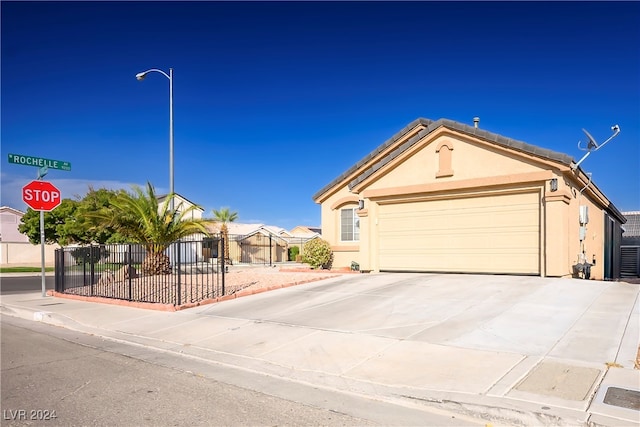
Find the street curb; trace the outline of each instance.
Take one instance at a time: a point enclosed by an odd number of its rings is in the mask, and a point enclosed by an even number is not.
[[[321,374],[325,381],[314,383],[314,387],[363,397],[402,406],[445,411],[462,416],[471,417],[487,424],[528,426],[532,425],[549,426],[572,425],[588,425],[589,412],[556,406],[551,406],[545,411],[541,411],[537,403],[501,396],[470,395],[462,392],[417,389],[409,387],[376,384],[377,394],[371,395],[364,391],[370,388],[370,383],[334,374],[329,375]],[[299,372],[295,375],[286,375],[287,368],[264,360],[260,362],[269,366],[261,371],[250,364],[237,363],[238,359],[216,351],[207,351],[203,354],[193,351],[186,351],[182,348],[162,341],[140,335],[129,335],[117,331],[105,330],[79,323],[63,315],[1,304],[0,313],[64,328],[77,332],[98,336],[106,340],[149,349],[187,358],[209,364],[224,366],[276,378],[285,378],[293,383],[309,384],[309,379]],[[343,384],[350,380],[350,385],[345,389],[334,387],[333,383]],[[313,376],[320,374],[307,372]],[[216,358],[208,357],[214,354]]]

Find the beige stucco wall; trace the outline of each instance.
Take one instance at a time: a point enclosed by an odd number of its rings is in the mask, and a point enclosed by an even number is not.
[[[350,190],[347,184],[358,175],[348,177],[338,186],[320,197],[323,235],[330,243],[334,252],[334,267],[348,267],[352,261],[358,262],[362,270],[377,271],[380,245],[376,228],[381,204],[390,200],[409,202],[403,205],[408,210],[412,209],[412,201],[451,197],[463,200],[470,196],[481,196],[498,190],[506,192],[535,191],[540,193],[539,224],[540,276],[569,277],[573,274],[573,265],[579,261],[580,248],[578,214],[580,204],[588,206],[589,218],[584,246],[587,261],[591,261],[595,254],[596,264],[591,271],[592,278],[602,279],[604,259],[604,228],[603,195],[591,187],[579,194],[585,183],[584,177],[561,164],[499,147],[446,129],[441,129],[434,132]],[[341,242],[340,237],[340,208],[357,207],[359,198],[364,200],[364,209],[359,211],[360,223],[360,242]],[[449,173],[441,173],[442,166],[437,149],[444,144],[450,148],[451,161]],[[551,191],[550,183],[553,178],[558,179],[558,191]]]
[[[3,267],[22,266],[40,266],[42,261],[41,254],[41,244],[34,245],[30,243],[15,243],[0,242],[0,263]],[[45,266],[53,266],[55,263],[54,255],[56,250],[60,246],[53,244],[45,244]]]
[[[499,150],[485,143],[473,142],[468,138],[457,135],[459,139],[454,138],[451,133],[445,130],[441,130],[417,144],[393,162],[386,172],[375,178],[375,182],[368,186],[367,190],[409,186],[439,182],[457,181],[475,179],[483,179],[491,175],[515,175],[539,171],[540,167],[528,160],[503,150]],[[442,143],[452,148],[452,167],[454,175],[449,177],[436,178],[439,168],[439,157],[436,151]]]

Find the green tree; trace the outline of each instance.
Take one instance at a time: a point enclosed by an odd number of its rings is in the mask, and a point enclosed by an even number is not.
[[[89,191],[80,201],[73,223],[77,228],[74,232],[78,238],[77,243],[96,243],[100,244],[111,243],[119,243],[126,242],[126,237],[109,227],[93,227],[93,223],[90,217],[92,213],[111,206],[113,202],[125,190],[111,190],[103,188],[96,190],[91,186],[89,186]]]
[[[68,223],[72,222],[78,207],[79,202],[71,199],[63,199],[58,207],[53,210],[48,212],[44,212],[44,221],[45,243],[53,244],[55,243],[63,246],[77,241],[75,234],[70,232]],[[21,223],[18,227],[19,232],[26,235],[29,239],[30,243],[35,244],[40,244],[40,211],[35,211],[29,207],[21,219]]]
[[[214,219],[222,224],[220,230],[220,232],[223,238],[224,242],[223,254],[225,261],[231,263],[229,255],[229,249],[228,230],[227,223],[233,222],[238,219],[238,212],[231,212],[229,207],[223,207],[219,210],[213,209],[212,212],[214,216]]]
[[[170,203],[164,203],[160,208],[152,183],[147,183],[146,192],[140,186],[132,186],[133,193],[123,191],[112,200],[110,206],[88,214],[96,229],[110,229],[117,232],[131,242],[144,244],[146,251],[146,257],[142,265],[142,271],[147,274],[171,274],[170,257],[164,253],[170,244],[183,237],[197,233],[209,234],[204,226],[209,222],[201,219],[190,219],[191,213],[198,206],[191,206],[181,211],[170,209]],[[167,201],[172,198],[175,194],[168,194]]]
[[[64,246],[74,243],[86,244],[95,243],[101,244],[124,241],[122,236],[113,230],[107,228],[98,230],[92,229],[92,224],[88,219],[89,214],[111,205],[111,201],[124,190],[115,191],[104,189],[95,190],[89,186],[89,191],[82,199],[76,195],[77,200],[63,199],[60,205],[51,211],[44,213],[45,243],[55,243]],[[40,244],[39,212],[29,208],[24,215],[18,228],[19,232],[26,235],[31,243]]]

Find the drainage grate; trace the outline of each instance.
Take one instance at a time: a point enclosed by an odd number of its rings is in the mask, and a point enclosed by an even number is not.
[[[636,410],[640,410],[640,391],[626,389],[615,387],[608,387],[607,391],[604,398],[603,403],[611,405]]]
[[[64,303],[57,302],[55,303],[50,303],[44,304],[40,304],[40,306],[50,306],[57,305],[61,305]]]

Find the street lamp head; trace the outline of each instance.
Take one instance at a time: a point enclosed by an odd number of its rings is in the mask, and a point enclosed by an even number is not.
[[[147,73],[146,72],[143,72],[136,74],[136,79],[139,81],[145,80],[143,79],[145,78]]]

